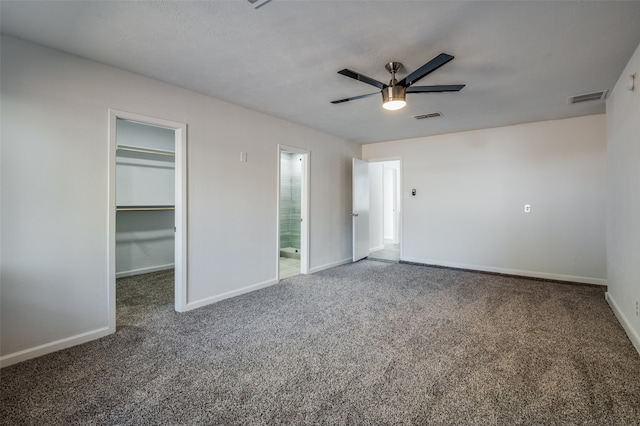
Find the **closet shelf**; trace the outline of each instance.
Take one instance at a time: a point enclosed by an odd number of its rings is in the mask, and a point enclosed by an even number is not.
[[[120,212],[123,211],[162,211],[175,210],[175,206],[166,205],[162,205],[154,206],[150,205],[148,206],[117,206],[116,211]]]
[[[175,157],[175,152],[163,150],[146,148],[142,148],[133,146],[123,145],[117,145],[116,149],[118,150],[125,151],[148,154],[168,156]]]

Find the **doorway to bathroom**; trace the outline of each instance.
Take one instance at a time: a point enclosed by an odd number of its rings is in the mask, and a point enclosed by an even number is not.
[[[278,280],[304,273],[308,273],[308,231],[309,227],[308,220],[308,195],[309,181],[308,174],[309,152],[302,149],[280,145],[278,150],[278,233],[277,269]]]

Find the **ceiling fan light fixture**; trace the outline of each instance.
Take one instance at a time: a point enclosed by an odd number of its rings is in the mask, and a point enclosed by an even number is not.
[[[457,92],[466,86],[464,84],[450,85],[418,86],[413,86],[413,84],[450,61],[455,57],[444,53],[442,53],[425,64],[399,81],[396,80],[396,72],[402,68],[402,64],[398,62],[389,62],[384,66],[391,75],[391,79],[388,85],[367,76],[345,68],[337,73],[378,88],[383,98],[383,108],[387,110],[399,110],[406,106],[406,93]],[[331,101],[332,104],[337,104],[364,98],[376,95],[378,92]]]
[[[405,107],[406,105],[406,101],[402,100],[391,100],[393,101],[388,101],[384,103],[383,102],[383,106],[386,110],[390,110],[392,111],[401,109]]]
[[[382,89],[383,103],[383,108],[390,110],[397,110],[401,109],[406,106],[406,88],[401,86],[389,86]]]

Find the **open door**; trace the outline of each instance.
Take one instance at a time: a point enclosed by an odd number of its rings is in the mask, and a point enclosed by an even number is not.
[[[369,255],[369,163],[355,158],[353,158],[352,177],[352,229],[353,263]]]

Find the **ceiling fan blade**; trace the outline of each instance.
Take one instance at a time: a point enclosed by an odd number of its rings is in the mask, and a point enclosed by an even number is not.
[[[455,57],[446,53],[442,53],[436,57],[405,77],[405,78],[398,82],[398,85],[408,87],[430,73],[436,70],[450,61]]]
[[[406,93],[415,93],[438,92],[454,92],[459,91],[466,86],[463,83],[458,85],[445,85],[423,86],[415,86],[406,88]]]
[[[371,78],[361,74],[355,72],[348,69],[344,69],[337,72],[343,75],[360,81],[371,85],[376,87],[380,89],[383,89],[388,86],[383,83]]]
[[[377,95],[381,92],[374,92],[376,93],[371,93],[369,94],[352,97],[343,99],[337,100],[331,102],[332,104],[336,104],[350,101],[359,99],[364,98],[375,95]]]

